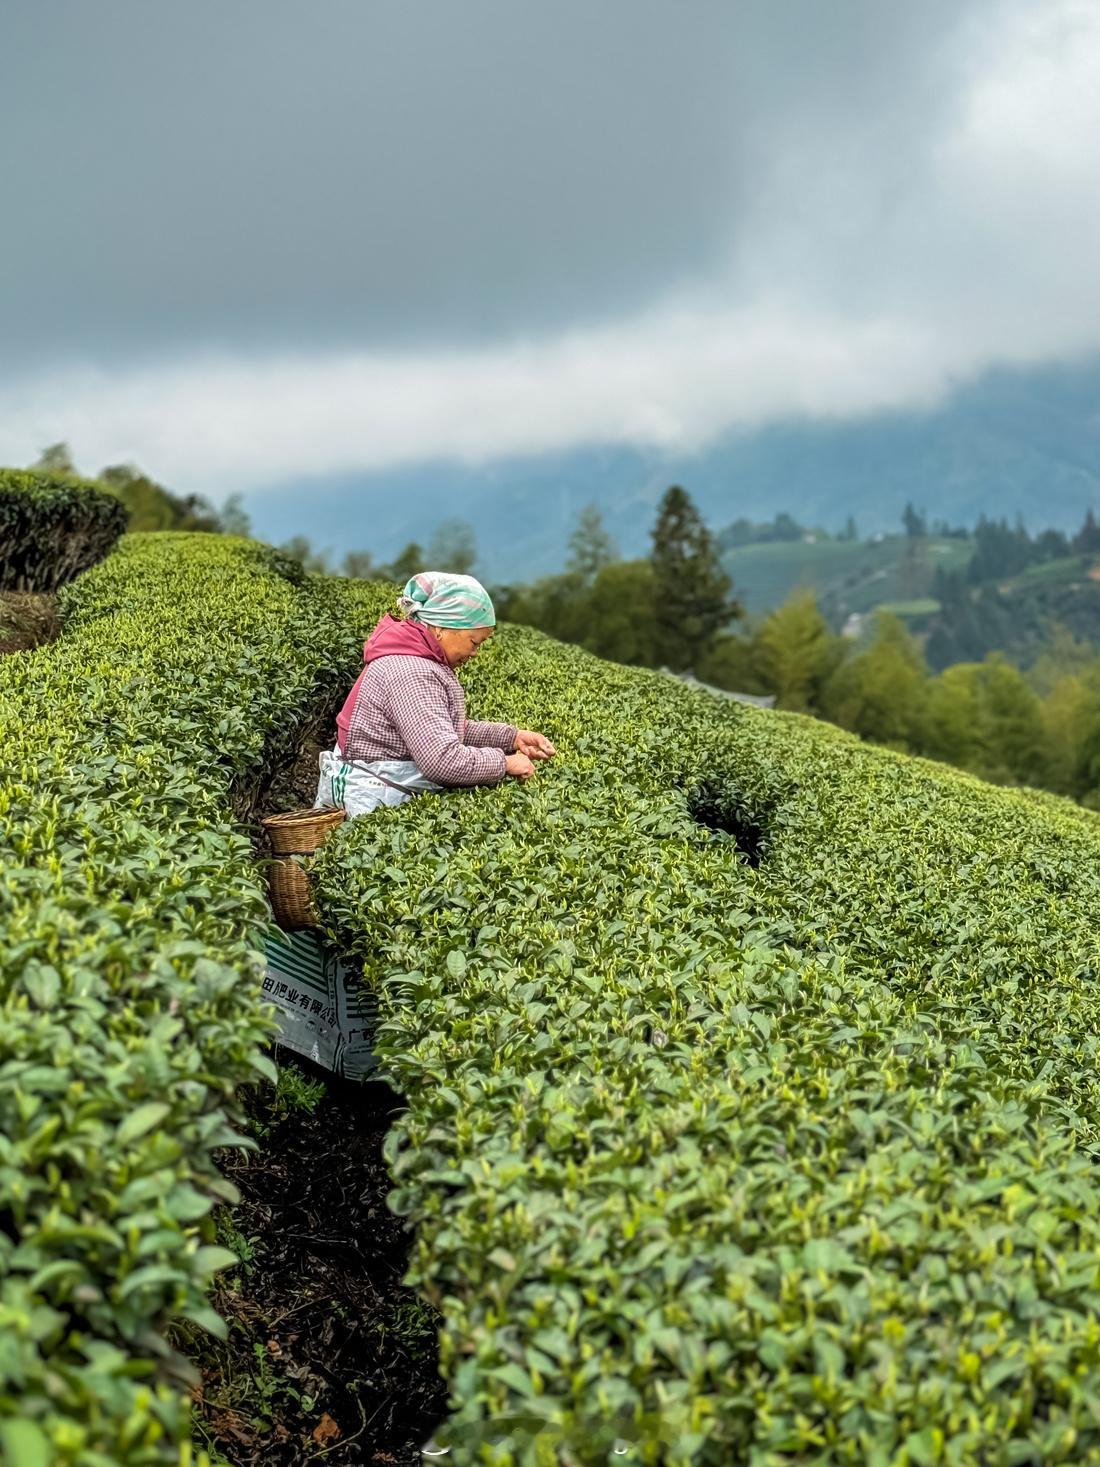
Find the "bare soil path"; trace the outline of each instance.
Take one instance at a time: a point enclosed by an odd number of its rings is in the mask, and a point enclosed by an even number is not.
[[[55,640],[60,630],[55,594],[49,593],[0,591],[0,654],[29,650]]]
[[[203,1384],[193,1393],[200,1434],[234,1467],[294,1467],[316,1460],[331,1467],[381,1463],[421,1467],[420,1446],[446,1414],[446,1389],[438,1374],[435,1315],[402,1281],[411,1238],[402,1221],[387,1209],[385,1198],[392,1185],[380,1152],[398,1098],[385,1084],[351,1084],[326,1075],[324,1093],[312,1115],[298,1108],[268,1128],[259,1113],[260,1151],[225,1153],[220,1166],[242,1192],[222,1241],[245,1256],[240,1268],[230,1273],[212,1301],[231,1327],[227,1345],[210,1341],[197,1357]],[[319,1078],[324,1074],[284,1052],[278,1058]]]

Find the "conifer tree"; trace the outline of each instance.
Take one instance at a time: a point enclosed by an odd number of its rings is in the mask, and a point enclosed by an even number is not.
[[[742,609],[731,597],[731,581],[721,564],[711,536],[690,496],[679,486],[671,486],[662,498],[652,535],[653,545],[651,555],[654,577],[655,615],[660,655],[666,666],[675,671],[692,670],[717,635]]]
[[[1100,525],[1098,525],[1093,511],[1091,507],[1087,510],[1084,521],[1073,542],[1073,549],[1080,554],[1094,554],[1100,551]]]
[[[473,528],[467,521],[460,519],[448,519],[437,527],[427,550],[428,565],[417,569],[431,569],[458,574],[470,574],[477,560],[476,538]]]
[[[600,510],[593,502],[581,509],[576,526],[570,537],[569,544],[570,553],[567,563],[568,571],[578,575],[588,582],[593,581],[603,569],[618,559],[616,546],[605,528]]]
[[[380,573],[386,579],[392,580],[403,587],[414,575],[427,568],[422,547],[416,541],[408,543],[395,559],[388,566],[381,568]]]

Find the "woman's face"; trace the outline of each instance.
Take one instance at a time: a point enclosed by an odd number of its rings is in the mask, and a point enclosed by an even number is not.
[[[453,668],[471,660],[492,634],[494,628],[485,626],[471,629],[435,628],[431,629],[439,643],[449,665]]]

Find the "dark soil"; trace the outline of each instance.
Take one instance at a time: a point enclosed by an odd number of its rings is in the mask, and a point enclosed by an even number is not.
[[[700,824],[732,838],[749,865],[755,868],[759,866],[766,852],[767,832],[764,824],[750,812],[743,808],[736,794],[721,786],[703,782],[692,791],[688,798],[689,813]]]
[[[55,595],[51,593],[0,591],[0,654],[29,650],[52,641],[59,635],[60,628]]]
[[[275,769],[270,784],[264,792],[262,814],[287,812],[312,807],[317,791],[319,772],[319,756],[322,749],[331,748],[335,735],[333,719],[324,721],[332,726],[313,727],[292,758]]]
[[[383,1083],[345,1083],[282,1051],[277,1058],[324,1082],[324,1094],[312,1115],[298,1108],[279,1119],[270,1088],[257,1103],[260,1151],[225,1153],[221,1168],[240,1188],[242,1201],[221,1223],[220,1238],[243,1258],[211,1301],[231,1327],[227,1344],[191,1338],[189,1350],[202,1372],[202,1385],[194,1391],[196,1436],[237,1467],[289,1467],[317,1460],[333,1467],[376,1462],[421,1467],[420,1447],[446,1415],[446,1387],[438,1375],[435,1314],[417,1295],[400,1284],[412,1236],[384,1201],[392,1185],[381,1156],[382,1141],[399,1098]]]
[[[278,732],[269,740],[264,757],[251,776],[241,781],[232,793],[231,806],[234,816],[250,827],[257,853],[261,857],[270,855],[259,821],[264,815],[288,812],[311,807],[317,791],[319,755],[322,749],[332,748],[335,738],[337,713],[348,691],[343,683],[318,690],[316,703],[306,719]]]

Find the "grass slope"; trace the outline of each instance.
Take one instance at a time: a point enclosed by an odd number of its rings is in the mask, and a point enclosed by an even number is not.
[[[880,604],[913,602],[928,596],[937,567],[950,572],[964,569],[973,550],[963,540],[932,537],[923,542],[915,559],[904,536],[887,536],[878,541],[851,541],[831,540],[774,542],[740,547],[727,552],[722,560],[750,614],[764,613],[782,604],[794,591],[805,588],[813,589],[826,615],[839,624],[850,612],[868,612]]]
[[[945,605],[942,620],[948,634],[962,625],[964,642],[953,651],[973,658],[991,650],[1001,650],[1024,667],[1049,648],[1052,629],[1057,624],[1082,640],[1100,644],[1100,565],[1091,557],[1073,556],[1030,567],[1019,575],[985,583],[969,590],[966,606]]]
[[[1100,825],[1054,798],[990,788],[963,774],[870,747],[814,721],[745,709],[638,670],[614,667],[527,630],[505,628],[470,675],[471,714],[545,728],[561,754],[530,786],[450,793],[348,824],[329,841],[315,868],[326,921],[381,989],[385,1065],[410,1104],[390,1140],[396,1206],[419,1230],[410,1278],[442,1312],[441,1363],[452,1387],[455,1460],[500,1463],[603,1462],[616,1437],[631,1443],[629,1461],[675,1464],[1083,1463],[1100,1461],[1100,1181],[1096,1178]]]

